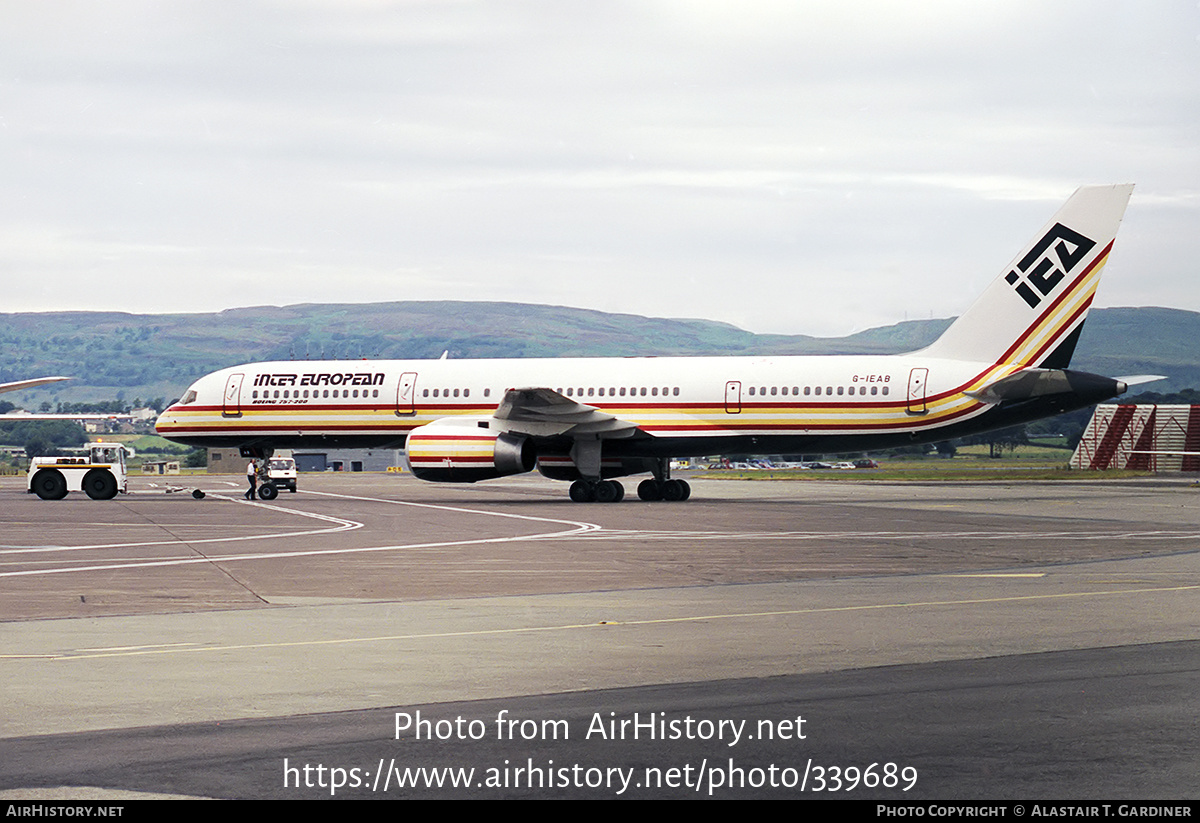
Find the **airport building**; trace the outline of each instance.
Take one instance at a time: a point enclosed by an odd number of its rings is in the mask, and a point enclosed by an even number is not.
[[[288,454],[295,459],[298,472],[346,471],[351,472],[381,472],[394,471],[404,466],[402,450],[386,449],[324,449],[283,450],[277,454]],[[208,474],[244,473],[247,459],[242,457],[238,449],[208,449]]]

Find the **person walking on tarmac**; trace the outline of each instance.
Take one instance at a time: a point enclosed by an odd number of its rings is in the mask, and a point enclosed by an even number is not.
[[[249,487],[244,496],[246,500],[254,500],[256,495],[258,474],[256,461],[252,459],[248,465],[246,471]]]

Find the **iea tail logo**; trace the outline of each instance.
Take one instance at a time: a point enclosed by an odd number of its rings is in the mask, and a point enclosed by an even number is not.
[[[1009,272],[1005,279],[1031,307],[1037,307],[1043,298],[1049,295],[1061,280],[1077,266],[1095,245],[1094,241],[1057,222],[1049,231],[1018,264],[1017,269]]]

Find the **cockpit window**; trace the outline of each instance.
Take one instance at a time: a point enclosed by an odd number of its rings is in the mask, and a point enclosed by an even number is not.
[[[178,402],[181,405],[185,405],[196,401],[197,395],[196,391],[190,388]]]

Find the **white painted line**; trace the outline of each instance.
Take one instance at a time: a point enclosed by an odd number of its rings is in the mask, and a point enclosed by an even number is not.
[[[179,558],[94,563],[87,565],[0,572],[0,578],[36,576],[82,572],[204,564],[221,564],[230,562],[398,551],[422,551],[470,545],[496,544],[563,537],[600,530],[599,524],[465,508],[460,507],[320,492],[308,492],[314,495],[408,506],[476,515],[523,520],[569,526],[571,528],[540,534],[361,547],[282,551],[212,557],[202,556]],[[0,554],[22,554],[142,546],[214,543],[304,536],[353,530],[363,527],[362,523],[299,510],[235,500],[217,495],[218,499],[242,505],[252,505],[286,513],[337,523],[338,527],[301,532],[194,540],[161,541],[23,550],[8,550]]]

